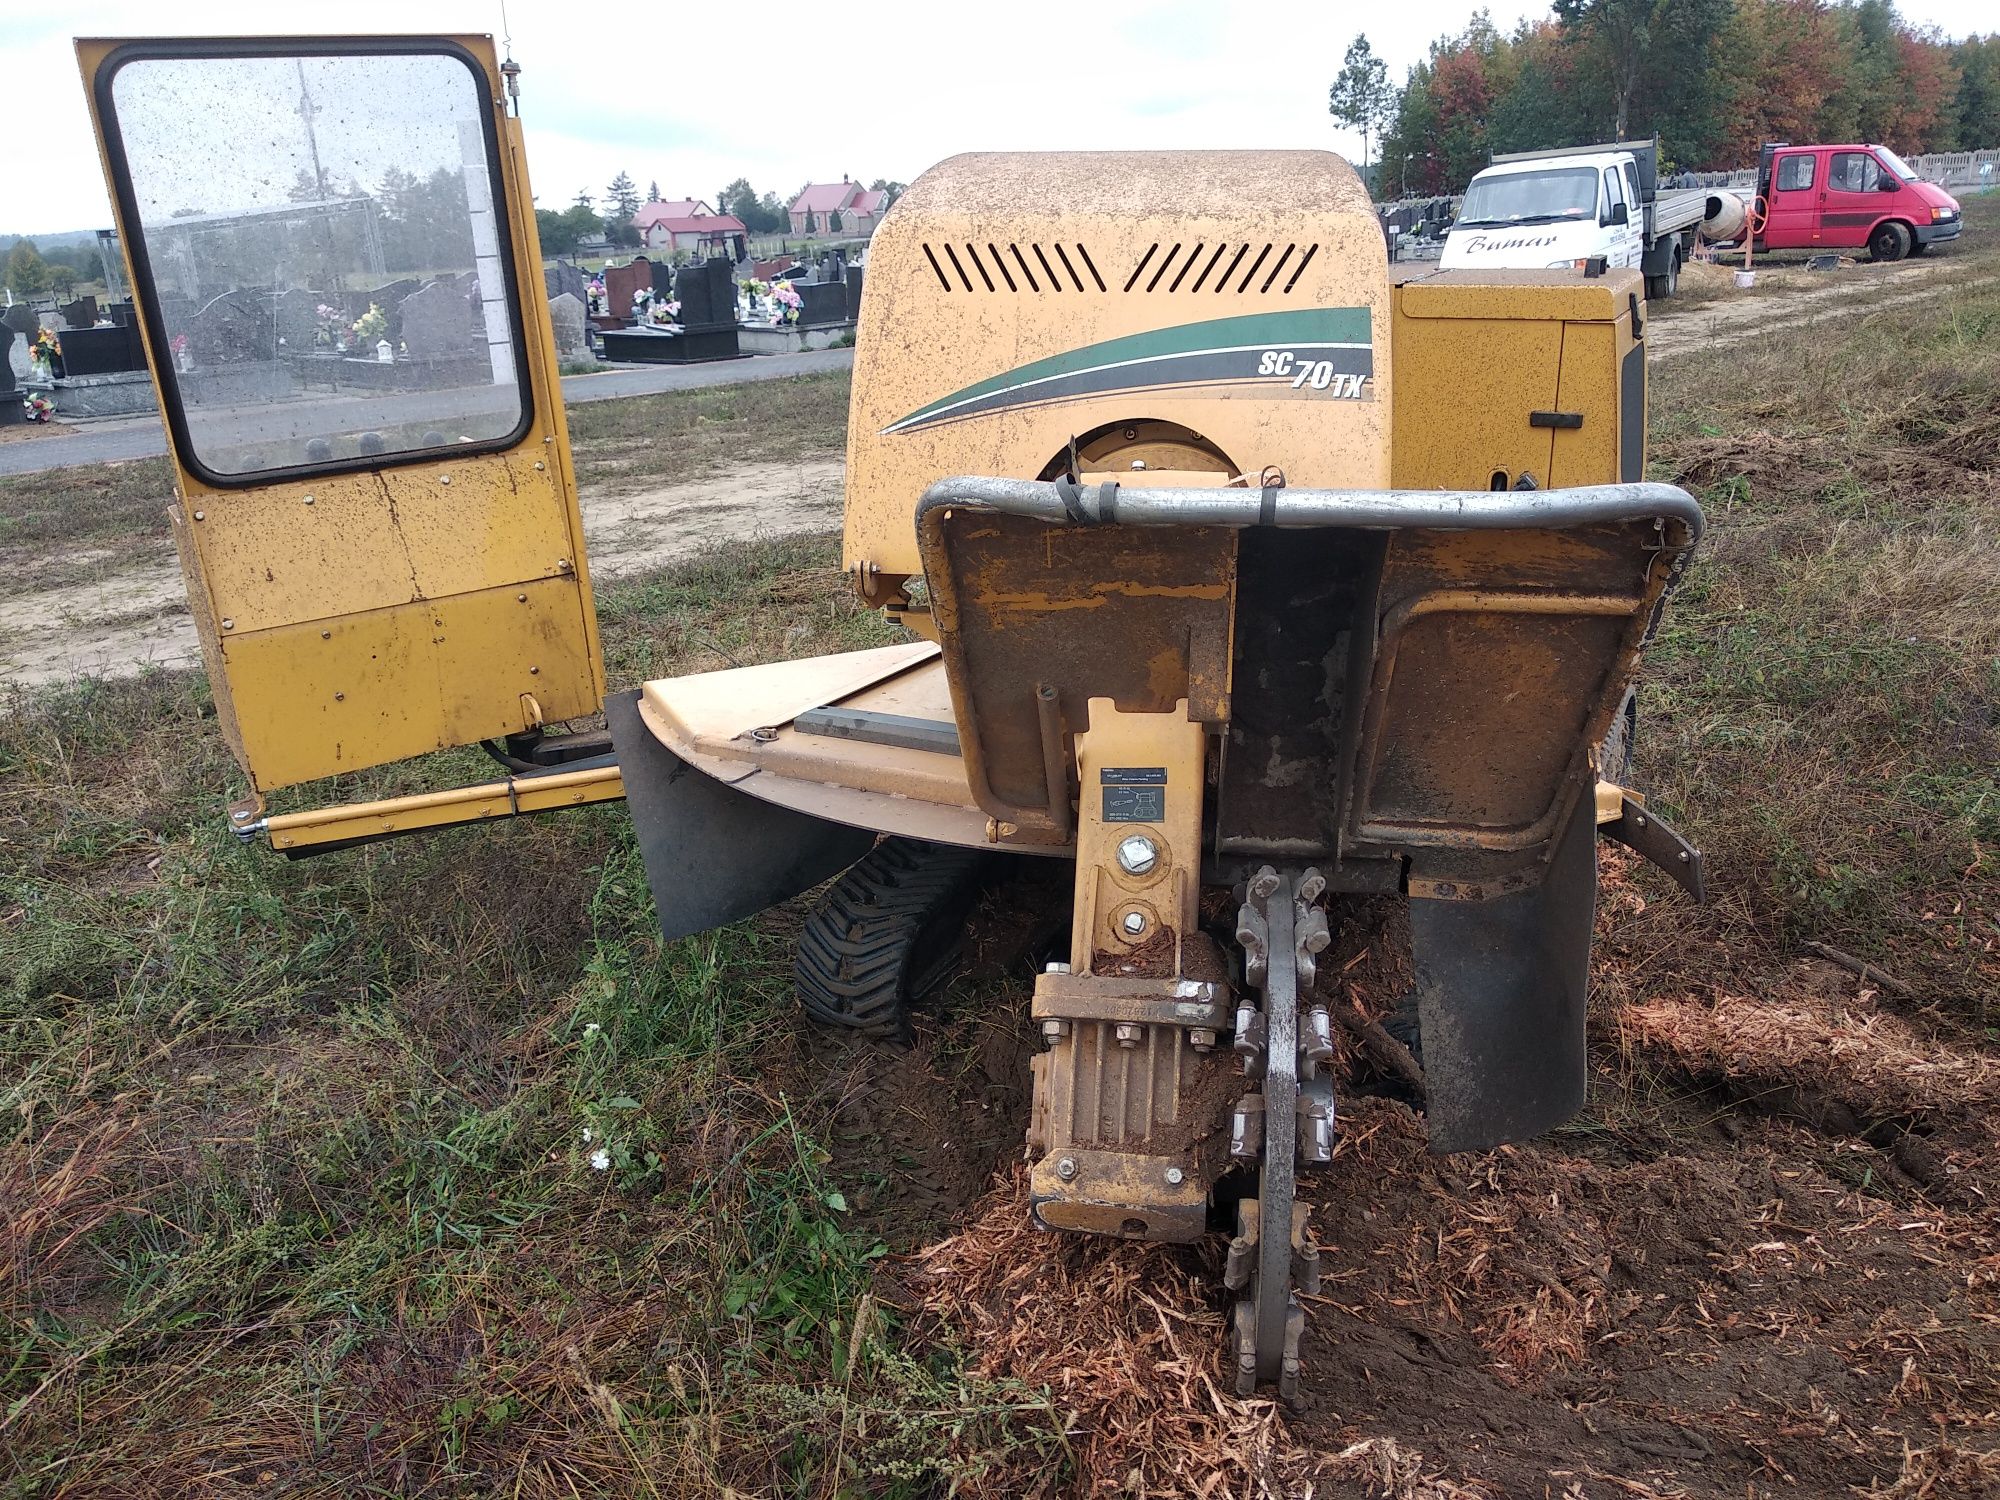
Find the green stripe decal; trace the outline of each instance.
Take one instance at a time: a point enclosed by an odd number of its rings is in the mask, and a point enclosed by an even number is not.
[[[1061,379],[1114,367],[1145,366],[1155,361],[1181,362],[1192,356],[1250,349],[1312,348],[1366,351],[1371,349],[1371,314],[1366,307],[1314,308],[1240,316],[1165,327],[1084,346],[1029,363],[972,384],[917,409],[884,429],[891,432],[943,419],[972,405],[984,411],[1016,403],[989,399],[1020,390],[1023,404],[1037,399],[1031,387],[1069,384]]]

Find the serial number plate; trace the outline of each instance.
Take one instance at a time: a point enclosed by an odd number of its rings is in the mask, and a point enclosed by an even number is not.
[[[1165,821],[1166,771],[1164,767],[1104,767],[1100,773],[1102,792],[1102,820],[1108,823],[1156,823]]]

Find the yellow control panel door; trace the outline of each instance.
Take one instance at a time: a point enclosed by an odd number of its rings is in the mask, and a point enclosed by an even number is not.
[[[603,672],[523,151],[490,37],[79,40],[78,52],[175,470],[174,530],[224,733],[259,792],[595,712],[603,702]]]

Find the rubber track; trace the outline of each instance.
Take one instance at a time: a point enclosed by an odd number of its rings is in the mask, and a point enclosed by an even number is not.
[[[942,975],[934,960],[919,973],[919,952],[933,924],[958,922],[974,894],[986,856],[980,851],[891,836],[845,872],[815,905],[799,937],[795,961],[795,984],[800,1001],[812,1020],[873,1036],[892,1037],[907,1034],[911,1002]],[[929,945],[948,958],[953,944]]]

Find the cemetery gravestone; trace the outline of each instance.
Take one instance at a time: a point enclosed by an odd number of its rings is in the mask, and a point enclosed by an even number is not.
[[[281,346],[290,354],[306,354],[313,348],[318,318],[317,309],[322,299],[314,292],[303,289],[293,289],[282,294],[277,298],[274,310],[276,330]]]
[[[826,284],[806,281],[794,287],[801,299],[798,322],[801,327],[824,326],[848,321],[845,282]]]
[[[864,278],[864,271],[858,265],[851,265],[846,268],[845,276],[846,298],[846,317],[848,321],[857,321],[861,303]]]
[[[425,359],[461,354],[472,348],[475,342],[470,304],[462,291],[448,281],[440,281],[423,288],[401,302],[402,340],[411,359]]]
[[[0,323],[0,425],[6,425],[20,418],[20,404],[17,398],[17,376],[13,364],[13,356],[18,344],[18,334],[10,327]]]
[[[641,291],[651,290],[654,284],[652,265],[643,255],[626,266],[608,268],[602,273],[606,289],[607,313],[620,319],[629,317],[634,297]]]
[[[550,299],[550,312],[559,360],[565,364],[589,360],[591,353],[587,335],[584,304],[580,298],[568,292],[563,292]]]
[[[728,261],[717,259],[683,268],[677,277],[675,294],[681,305],[679,320],[687,329],[707,329],[735,323],[735,285]]]
[[[580,267],[564,263],[543,266],[546,292],[552,303],[560,295],[573,295],[579,302],[587,304],[587,281]]]
[[[5,351],[8,364],[9,390],[13,389],[16,381],[26,379],[32,374],[33,366],[29,346],[39,328],[39,320],[24,302],[8,309],[0,317],[0,327],[5,327],[10,335]]]
[[[242,363],[263,358],[271,348],[275,333],[273,325],[235,293],[223,293],[197,311],[189,324],[188,337],[191,354],[197,364],[205,366]]]

